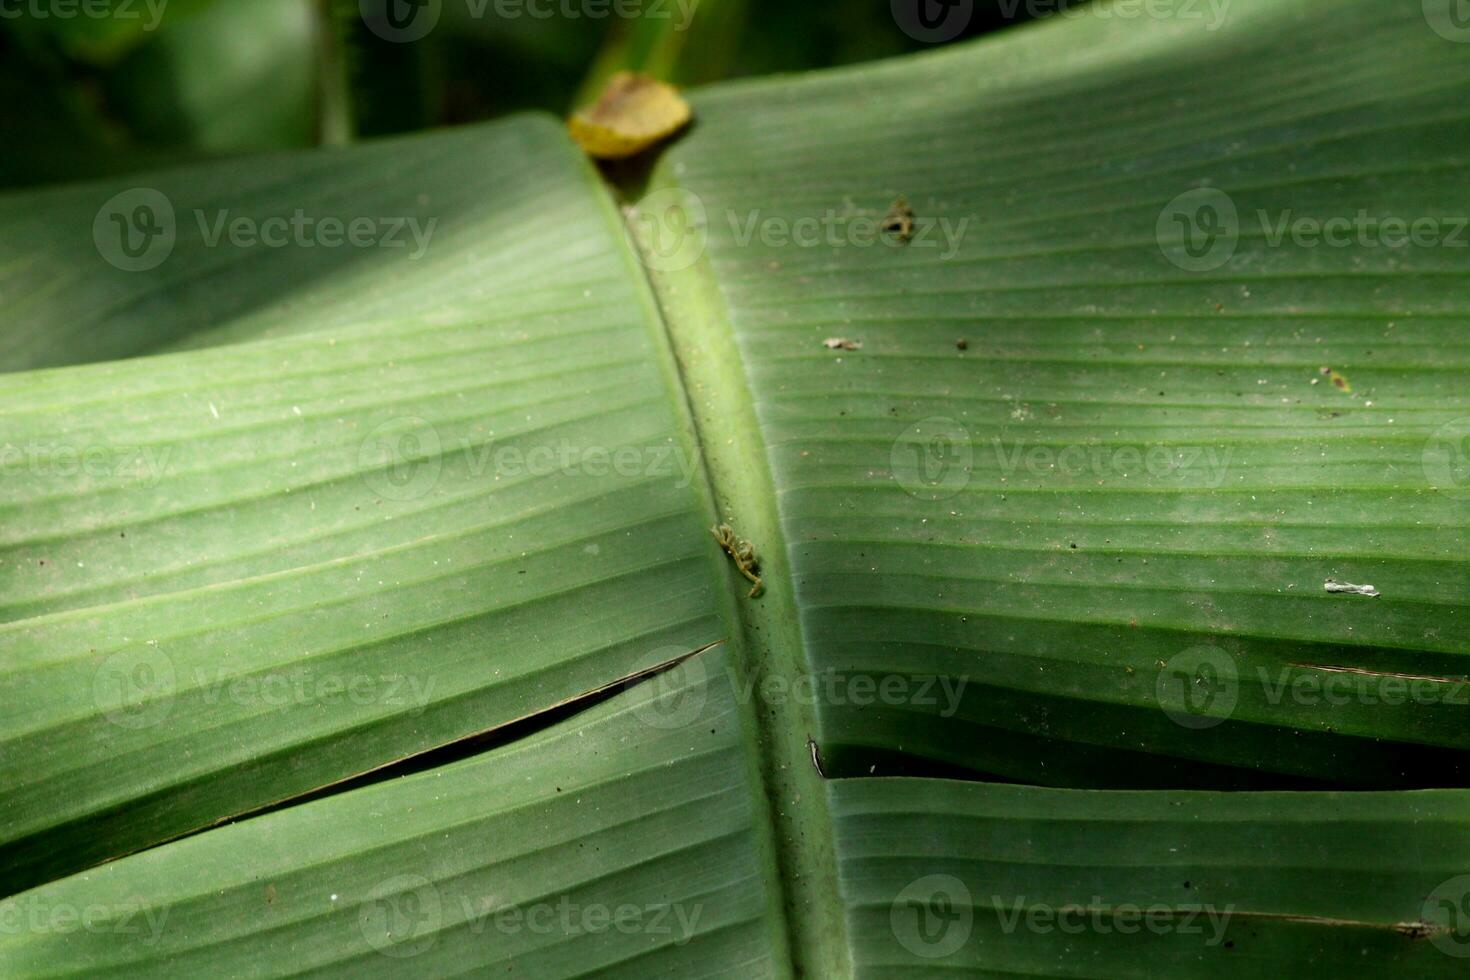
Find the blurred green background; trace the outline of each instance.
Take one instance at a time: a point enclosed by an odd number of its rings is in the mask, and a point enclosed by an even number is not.
[[[0,0],[0,124],[6,147],[0,158],[0,186],[34,185],[121,173],[216,156],[341,143],[367,137],[470,122],[534,107],[563,115],[592,98],[609,73],[637,68],[685,87],[740,76],[803,70],[881,58],[979,34],[1049,10],[1057,0],[145,0]],[[915,37],[901,22],[920,13],[937,26],[931,37]]]

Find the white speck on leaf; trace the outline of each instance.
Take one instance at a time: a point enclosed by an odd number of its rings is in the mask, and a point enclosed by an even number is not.
[[[1336,594],[1345,594],[1375,597],[1381,594],[1372,584],[1359,585],[1348,583],[1341,583],[1329,578],[1324,584],[1325,591]]]

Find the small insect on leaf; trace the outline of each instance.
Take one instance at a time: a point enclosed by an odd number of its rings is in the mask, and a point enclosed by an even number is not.
[[[835,350],[856,351],[862,348],[863,343],[846,338],[835,337],[824,339],[822,343],[828,350]]]
[[[576,113],[568,122],[569,135],[591,156],[600,159],[619,159],[631,156],[668,137],[687,124],[691,116],[689,105],[672,86],[647,76],[629,72],[619,72],[610,79],[596,103]]]
[[[749,542],[738,538],[728,524],[722,524],[710,529],[713,536],[734,562],[738,571],[753,584],[748,594],[748,598],[755,598],[763,589],[762,580],[755,573],[757,562],[753,547]]]
[[[1332,384],[1340,390],[1348,393],[1352,393],[1352,388],[1346,377],[1333,369],[1324,366],[1318,370],[1323,376],[1327,376]]]
[[[914,214],[904,197],[899,197],[892,204],[881,226],[884,233],[893,234],[900,243],[907,243],[912,237],[914,229]]]

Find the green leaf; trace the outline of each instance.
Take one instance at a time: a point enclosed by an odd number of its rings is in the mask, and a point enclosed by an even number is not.
[[[1446,5],[1240,0],[1219,11],[1183,1],[1166,7],[1116,3],[914,59],[693,92],[696,123],[630,195],[626,229],[607,186],[550,120],[533,118],[338,151],[229,163],[0,199],[0,225],[27,248],[0,265],[0,289],[12,302],[0,396],[7,478],[0,495],[0,720],[0,973],[279,974],[299,970],[438,975],[514,968],[532,975],[1257,975],[1345,968],[1369,975],[1451,975],[1464,955],[1467,792],[1465,557],[1470,360],[1459,327],[1470,309],[1455,216],[1470,213],[1457,91],[1468,71]],[[567,928],[486,944],[465,909],[529,909],[566,895],[602,905],[692,902],[712,918],[686,947],[649,933],[597,943]],[[438,220],[421,253],[209,240],[223,208],[250,227],[291,215]],[[1202,949],[1191,933],[1014,930],[1007,915],[1140,905],[1173,922],[1198,904],[1239,910],[1229,940]],[[177,216],[172,250],[151,268],[105,233],[156,228],[162,197]],[[146,898],[169,923],[148,934],[87,929],[90,901],[112,922]],[[723,523],[750,546],[764,589],[756,599],[708,529]],[[1430,219],[1437,242],[1386,247],[1384,218]],[[1347,244],[1303,241],[1295,219],[1350,219]],[[968,908],[971,930],[939,958],[928,943]],[[429,940],[411,968],[373,949]]]
[[[463,296],[386,321],[156,358],[5,376],[0,383],[11,479],[2,484],[0,692],[0,778],[9,798],[0,818],[4,881],[11,892],[522,718],[723,638],[697,459],[678,411],[657,322],[610,209],[581,183],[482,218],[472,253],[498,260],[500,282],[521,280],[531,291],[505,295],[496,308],[467,309],[486,284],[467,282]],[[540,146],[578,177],[587,167],[547,124],[528,120],[503,125],[469,145]],[[399,292],[399,301],[433,293],[448,260]],[[553,237],[539,222],[572,235],[560,260],[528,246]],[[237,168],[197,172],[178,186],[225,185]],[[253,266],[219,290],[261,288]],[[437,243],[450,250],[471,236],[462,226]],[[437,152],[465,149],[466,138],[454,135]]]
[[[785,935],[768,887],[774,868],[740,711],[716,654],[706,667],[683,668],[529,738],[432,770],[267,815],[125,859],[0,903],[0,922],[31,924],[29,929],[0,929],[0,959],[9,975],[274,975],[305,970],[319,976],[422,976],[474,972],[550,977],[575,977],[595,962],[604,976],[778,976]],[[85,930],[66,926],[88,915]]]
[[[1470,302],[1464,263],[1470,145],[1447,93],[1466,80],[1464,49],[1432,30],[1419,5],[1236,2],[1217,32],[1202,5],[1182,4],[1166,19],[1100,11],[881,66],[719,87],[692,97],[699,125],[661,160],[640,218],[677,343],[699,331],[732,334],[749,389],[737,397],[764,448],[772,501],[789,561],[807,668],[849,695],[820,703],[821,741],[837,774],[897,771],[934,763],[1030,782],[1077,786],[1464,785],[1470,736],[1463,706],[1470,632],[1463,599],[1470,528],[1455,438],[1470,429],[1470,352],[1462,333]],[[963,688],[961,699],[856,704],[854,683],[940,676]],[[1344,247],[1270,240],[1282,221],[1356,219],[1370,216]],[[1182,251],[1174,218],[1227,220],[1227,201],[1236,217],[1198,261]],[[1444,247],[1384,247],[1383,218],[1429,221]],[[876,233],[900,197],[915,215],[912,239]],[[1327,581],[1374,584],[1377,599],[1326,592]],[[1323,367],[1347,376],[1351,392],[1332,385]]]
[[[0,368],[47,367],[306,333],[366,323],[463,323],[482,316],[503,319],[576,305],[596,307],[567,283],[585,275],[584,290],[610,278],[629,290],[624,258],[605,255],[610,239],[606,204],[588,194],[596,177],[552,121],[520,116],[510,121],[352,148],[274,155],[168,171],[118,181],[0,196],[0,222],[20,244],[0,272],[0,290],[12,297]],[[348,237],[353,220],[366,247],[352,246]],[[165,233],[145,238],[139,228],[156,228]],[[123,251],[123,229],[137,257]]]
[[[1326,793],[1095,792],[910,779],[852,779],[830,783],[831,803],[841,841],[841,873],[857,976],[879,978],[933,976],[1281,977],[1331,974],[1432,977],[1462,977],[1466,948],[1456,908],[1470,877],[1444,890],[1470,863],[1470,800],[1464,792]]]

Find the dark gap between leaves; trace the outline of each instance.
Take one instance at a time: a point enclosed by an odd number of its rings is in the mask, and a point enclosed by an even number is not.
[[[536,734],[605,702],[725,642],[716,641],[677,658],[625,677],[542,710],[482,732],[472,733],[449,743],[426,750],[368,771],[230,819],[253,818],[309,802],[441,767],[477,756]]]
[[[483,731],[468,734],[448,743],[426,749],[309,791],[221,818],[210,823],[136,849],[113,855],[73,872],[78,873],[242,821],[461,761],[529,737],[588,710],[722,644],[722,640],[700,647],[686,654],[623,677],[549,707]],[[58,879],[48,875],[36,879],[10,880],[0,874],[0,899]],[[22,849],[27,842],[23,838],[7,846]],[[95,820],[99,815],[93,814],[86,819]]]

